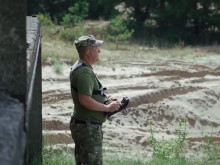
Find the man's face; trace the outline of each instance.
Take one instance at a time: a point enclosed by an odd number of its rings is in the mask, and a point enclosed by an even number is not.
[[[91,46],[91,48],[90,46],[88,51],[89,53],[89,57],[92,62],[95,63],[99,60],[99,53],[101,52],[100,47],[96,46]]]

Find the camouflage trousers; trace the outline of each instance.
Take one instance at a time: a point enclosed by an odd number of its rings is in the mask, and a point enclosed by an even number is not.
[[[102,165],[102,147],[103,137],[101,125],[95,124],[91,124],[88,122],[85,124],[81,124],[75,123],[75,118],[74,120],[73,116],[70,122],[70,128],[72,137],[75,143],[75,159],[76,165]]]

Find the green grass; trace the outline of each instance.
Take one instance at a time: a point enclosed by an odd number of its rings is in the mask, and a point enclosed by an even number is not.
[[[103,164],[108,165],[219,165],[220,162],[217,160],[208,160],[207,157],[205,157],[201,159],[195,157],[195,158],[188,159],[190,158],[174,158],[166,159],[156,158],[154,157],[152,158],[148,161],[137,160],[127,159],[121,159],[116,157],[112,159],[105,158],[105,160]],[[61,151],[57,151],[49,147],[46,148],[48,149],[44,149],[43,154],[43,165],[75,165],[73,153],[69,152],[70,151],[65,152]],[[36,162],[31,165],[37,165],[38,163]]]
[[[56,59],[60,59],[72,62],[73,63],[78,59],[78,55],[77,53],[74,45],[70,43],[67,43],[63,41],[59,40],[43,39],[42,42],[42,62],[45,63],[50,63],[56,61],[58,60]]]
[[[51,148],[46,148],[48,149],[44,149],[43,154],[43,165],[73,165],[74,159],[73,154],[62,152],[64,151],[58,151],[54,150]]]
[[[41,27],[42,39],[42,60],[43,64],[48,63],[50,64],[54,62],[54,61],[61,60],[61,59],[73,63],[78,59],[78,55],[74,44],[70,42],[67,42],[63,40],[60,38],[60,34],[63,28],[63,27],[52,25],[50,26],[43,26]]]
[[[61,74],[63,71],[63,66],[61,61],[58,60],[54,62],[52,66],[53,69],[56,74]]]

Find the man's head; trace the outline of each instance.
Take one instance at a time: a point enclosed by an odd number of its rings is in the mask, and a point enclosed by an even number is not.
[[[103,42],[102,40],[98,40],[92,35],[88,35],[90,36],[82,36],[74,41],[74,43],[77,49],[79,47],[96,46],[100,46],[104,43]]]
[[[100,51],[99,46],[100,46],[104,43],[103,42],[102,40],[98,40],[92,35],[88,35],[90,36],[83,36],[75,40],[74,43],[79,54],[79,57],[84,60],[90,60],[87,62],[91,62],[91,65],[99,60],[99,55]]]

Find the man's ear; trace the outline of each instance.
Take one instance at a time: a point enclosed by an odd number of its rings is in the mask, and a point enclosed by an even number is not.
[[[90,55],[90,51],[91,51],[89,47],[88,46],[85,52],[86,56],[89,56]]]

